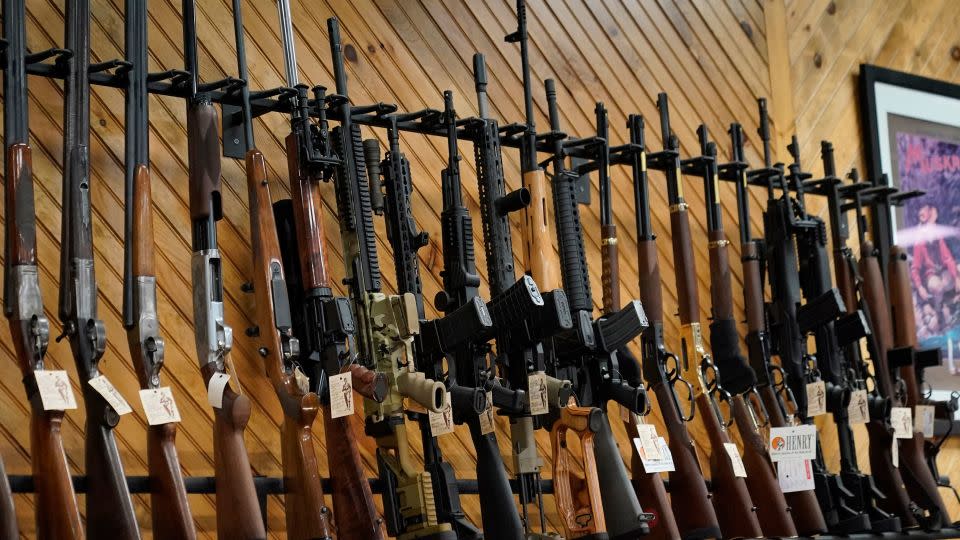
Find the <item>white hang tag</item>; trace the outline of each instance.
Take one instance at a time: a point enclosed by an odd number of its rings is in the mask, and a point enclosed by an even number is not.
[[[733,443],[723,443],[724,448],[729,457],[736,477],[746,478],[747,474],[745,467],[736,445]]]
[[[783,493],[788,493],[802,491],[814,490],[815,486],[811,462],[810,460],[800,459],[789,459],[778,462],[776,466],[777,470],[779,484]]]
[[[139,392],[141,400],[147,419],[149,425],[160,425],[169,423],[180,422],[181,418],[170,387],[160,387],[153,389],[144,389]]]
[[[868,398],[866,390],[854,390],[851,394],[850,403],[848,407],[848,421],[850,425],[861,424],[865,424],[869,422]]]
[[[912,412],[910,408],[906,407],[893,407],[891,410],[891,423],[894,429],[894,437],[901,439],[909,439],[913,437],[913,427]]]
[[[821,415],[826,413],[826,401],[825,384],[823,380],[806,384],[807,410],[807,416],[810,417]]]
[[[549,404],[546,375],[542,370],[528,375],[528,395],[530,406],[530,413],[533,415],[540,415],[549,413]]]
[[[34,374],[38,390],[44,410],[62,410],[77,409],[77,404],[72,389],[67,372],[63,370],[34,370]]]
[[[213,407],[218,408],[222,408],[222,402],[224,393],[227,385],[230,379],[230,375],[222,372],[215,372],[208,382],[207,395],[208,403]]]
[[[116,412],[120,416],[133,412],[132,409],[128,403],[105,375],[100,375],[88,380],[88,384],[98,392]]]
[[[351,374],[348,372],[339,374],[329,377],[329,387],[331,411],[331,418],[334,419],[354,414],[354,398]]]
[[[800,425],[785,427],[771,427],[769,434],[768,447],[771,461],[776,462],[784,460],[811,460],[816,458],[817,434],[816,425]]]
[[[660,455],[660,459],[653,459],[641,460],[645,472],[649,474],[664,472],[671,472],[676,470],[669,447],[666,441],[663,437],[657,437],[657,444]]]
[[[444,406],[442,407],[440,412],[428,411],[431,432],[434,437],[447,434],[454,432],[454,425],[452,415],[452,407],[449,392],[447,392]]]
[[[651,424],[637,424],[638,436],[633,439],[634,444],[642,460],[658,460],[662,458],[658,441],[658,437],[655,426]]]
[[[479,416],[479,422],[481,434],[486,435],[495,431],[495,417],[493,407],[493,401],[492,392],[486,392],[487,400],[487,406],[484,411],[481,412]]]
[[[304,395],[310,392],[310,384],[309,377],[307,377],[301,369],[299,365],[296,365],[294,369],[294,378],[297,385],[300,390]]]
[[[922,433],[925,438],[930,438],[934,436],[935,407],[930,405],[916,405],[915,410],[914,423],[914,431]]]
[[[896,437],[892,439],[891,454],[891,461],[893,466],[899,468],[899,441]]]

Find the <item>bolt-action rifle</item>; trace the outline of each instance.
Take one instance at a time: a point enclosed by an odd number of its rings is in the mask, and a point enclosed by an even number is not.
[[[762,535],[754,506],[743,478],[736,476],[731,459],[723,446],[731,442],[726,430],[730,424],[723,416],[718,401],[729,401],[729,395],[722,386],[712,359],[704,346],[701,325],[699,321],[699,302],[688,209],[683,193],[679,142],[676,136],[671,134],[667,96],[663,92],[657,97],[665,152],[669,150],[671,159],[662,161],[666,178],[671,217],[671,227],[681,328],[680,369],[685,379],[698,381],[693,387],[694,401],[711,444],[710,464],[714,506],[720,522],[720,528],[726,536],[758,537]]]
[[[338,160],[333,153],[325,115],[324,88],[314,88],[314,102],[308,99],[308,86],[299,83],[289,0],[277,0],[283,42],[287,85],[297,91],[291,113],[291,132],[285,137],[291,199],[275,202],[274,209],[290,303],[294,334],[300,342],[300,362],[309,380],[309,389],[320,397],[324,428],[333,507],[350,509],[336,516],[336,529],[342,538],[386,539],[383,519],[376,508],[350,416],[332,417],[329,378],[349,371],[354,390],[368,399],[381,402],[386,396],[387,386],[386,376],[353,362],[348,345],[355,332],[355,324],[348,297],[334,296],[329,277],[320,184],[331,179]],[[314,124],[310,112],[315,110],[320,120]]]
[[[3,36],[6,42],[4,54],[6,65],[3,71],[5,164],[4,183],[5,208],[4,307],[31,411],[30,432],[31,465],[35,482],[35,505],[44,512],[35,512],[37,537],[41,539],[81,539],[84,535],[61,435],[63,411],[44,409],[37,386],[35,372],[45,368],[45,357],[49,340],[49,322],[45,315],[40,288],[36,238],[36,216],[33,186],[32,155],[29,141],[27,69],[26,20],[24,0],[3,0]],[[19,537],[10,487],[5,473],[0,469],[0,534],[10,539]],[[68,51],[54,49],[33,55],[44,58],[69,55]]]
[[[157,308],[157,286],[149,157],[149,146],[147,32],[147,0],[126,0],[125,5],[125,41],[127,72],[125,138],[125,260],[130,262],[124,273],[124,319],[131,355],[141,388],[150,389],[160,387],[160,374],[164,361],[164,341],[160,335]],[[147,426],[147,455],[151,489],[150,499],[152,528],[156,538],[193,539],[196,535],[175,444],[176,423]]]
[[[341,46],[338,21],[332,17],[328,23],[337,95],[327,96],[327,101],[338,113],[342,123],[331,132],[334,150],[339,159],[334,175],[347,285],[357,322],[357,340],[359,359],[367,368],[383,372],[387,376],[389,390],[383,402],[365,399],[366,433],[376,439],[378,467],[384,486],[384,507],[388,533],[401,539],[414,538],[454,539],[456,535],[449,523],[442,522],[437,514],[432,476],[429,472],[414,470],[404,416],[403,398],[409,397],[430,411],[441,412],[446,402],[446,390],[442,382],[429,379],[416,370],[413,343],[419,331],[419,320],[414,294],[386,295],[381,290],[381,280],[372,219],[373,213],[359,125],[353,123],[351,115],[356,112],[384,111],[384,106],[352,107],[347,96],[347,78]]]
[[[64,88],[64,166],[62,200],[61,261],[59,316],[62,323],[62,334],[57,339],[69,338],[81,383],[86,412],[85,441],[85,468],[88,480],[86,500],[86,531],[89,538],[139,539],[140,534],[113,431],[121,418],[106,399],[89,384],[89,380],[101,375],[99,364],[106,346],[105,324],[97,315],[97,287],[94,268],[92,218],[90,190],[89,133],[90,12],[88,0],[72,0],[66,3],[66,47],[72,54],[65,62],[67,69]]]
[[[239,90],[246,152],[245,161],[250,212],[253,259],[252,283],[256,306],[255,325],[248,333],[259,340],[257,352],[264,361],[266,374],[273,386],[283,412],[281,431],[281,448],[284,482],[287,533],[291,539],[333,539],[333,528],[330,522],[329,509],[325,506],[313,440],[312,426],[319,411],[319,398],[316,393],[298,383],[295,363],[300,355],[299,341],[293,334],[288,290],[284,275],[264,156],[255,146],[246,61],[241,9],[241,0],[234,0],[233,5],[239,79],[245,83]]]
[[[788,407],[795,405],[792,391],[786,384],[784,372],[780,366],[771,362],[771,339],[767,329],[767,321],[764,305],[764,259],[765,249],[762,239],[753,239],[751,231],[750,207],[747,168],[744,156],[742,127],[736,123],[731,125],[730,132],[732,143],[732,162],[725,167],[736,176],[736,187],[743,279],[743,289],[747,331],[746,339],[749,361],[755,377],[754,390],[759,396],[771,427],[785,427],[790,425]],[[826,532],[827,527],[814,490],[803,490],[783,494],[798,532],[806,537]],[[738,381],[727,381],[724,369],[724,381],[733,393],[738,393]],[[748,469],[748,479],[754,474]]]
[[[496,328],[497,364],[505,386],[515,391],[522,391],[528,398],[518,409],[503,408],[494,392],[494,402],[510,419],[513,466],[519,485],[519,499],[524,529],[528,539],[546,535],[546,524],[540,475],[541,460],[538,455],[534,431],[538,427],[546,427],[542,417],[530,414],[531,391],[545,393],[549,407],[555,411],[566,405],[572,392],[571,382],[546,375],[544,386],[531,389],[529,383],[530,375],[545,373],[547,367],[543,340],[573,326],[565,294],[558,289],[542,295],[533,279],[526,275],[516,280],[509,213],[522,210],[530,203],[530,193],[525,187],[506,194],[499,126],[488,114],[486,70],[482,54],[474,55],[474,73],[481,121],[474,126],[474,146],[478,178],[483,235],[491,297],[501,298],[500,307],[491,306],[490,313]],[[528,514],[529,504],[537,504],[541,534],[533,533]],[[503,129],[509,133],[523,133],[526,126],[510,126]],[[509,324],[510,314],[520,314],[522,320],[516,324]]]
[[[192,273],[195,338],[199,365],[205,384],[209,385],[213,377],[227,375],[229,356],[233,343],[233,329],[225,324],[222,263],[217,243],[217,221],[223,218],[220,189],[221,173],[218,114],[207,92],[231,84],[232,78],[199,85],[195,15],[195,0],[183,0],[185,69],[189,73],[187,111],[189,184],[189,197],[192,226]],[[251,407],[250,399],[238,393],[239,383],[234,372],[223,391],[221,407],[214,407],[214,467],[216,482],[217,531],[219,538],[265,538],[266,534],[245,445],[243,433],[249,419]]]
[[[757,376],[741,352],[733,305],[732,280],[728,251],[729,244],[723,224],[721,203],[719,198],[720,176],[716,144],[710,140],[707,125],[701,124],[698,129],[701,156],[690,161],[690,172],[702,177],[704,181],[710,276],[711,306],[710,343],[723,386],[730,394],[730,409],[743,443],[744,453],[743,458],[747,488],[757,508],[757,517],[765,535],[789,538],[798,534],[784,495],[781,490],[766,447],[768,443],[760,430],[769,424],[765,408],[756,390]],[[733,165],[734,170],[744,171],[747,165],[741,162]],[[698,158],[703,166],[696,167]]]
[[[420,331],[414,342],[414,353],[419,369],[430,379],[444,381],[450,400],[452,420],[456,424],[468,423],[487,409],[484,380],[473,386],[460,384],[457,362],[450,361],[454,351],[469,352],[475,346],[470,342],[477,340],[481,348],[492,335],[492,322],[486,306],[476,293],[480,277],[464,264],[473,265],[472,246],[469,223],[464,227],[464,217],[469,221],[469,213],[460,201],[460,180],[456,139],[457,122],[451,91],[444,92],[445,107],[442,115],[430,109],[404,115],[390,114],[388,131],[389,153],[381,164],[379,142],[372,138],[363,142],[374,213],[386,213],[388,238],[393,248],[399,294],[411,293],[415,299]],[[441,120],[448,133],[448,166],[443,173],[444,208],[441,216],[444,247],[444,292],[437,297],[436,306],[446,313],[443,318],[426,320],[417,250],[428,243],[427,233],[417,231],[411,208],[412,181],[408,161],[400,149],[397,122],[418,118],[428,121]],[[424,450],[425,470],[431,475],[439,521],[450,523],[460,540],[481,538],[480,532],[466,517],[460,504],[459,490],[452,466],[443,460],[439,445],[432,433],[428,415],[412,413],[419,420]],[[474,287],[470,300],[460,302],[465,295],[457,294],[461,287]]]

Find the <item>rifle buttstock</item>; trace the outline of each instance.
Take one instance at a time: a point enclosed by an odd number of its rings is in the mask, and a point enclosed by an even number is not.
[[[148,464],[151,487],[151,504],[152,530],[155,537],[176,540],[191,540],[196,538],[192,515],[188,501],[175,443],[176,433],[176,423],[149,426],[147,437]]]
[[[594,452],[594,436],[605,420],[600,409],[588,407],[568,406],[560,410],[560,417],[554,424],[551,430],[551,438],[553,454],[553,475],[557,509],[563,525],[566,538],[578,538],[606,532],[606,524],[600,491],[601,487],[597,472],[597,461]],[[573,470],[574,460],[567,443],[567,432],[573,432],[579,440],[583,458],[583,468],[582,475]]]

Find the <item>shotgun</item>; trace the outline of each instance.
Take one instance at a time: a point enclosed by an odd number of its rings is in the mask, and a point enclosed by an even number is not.
[[[189,74],[187,112],[189,185],[189,199],[192,224],[192,274],[195,339],[200,371],[208,387],[215,377],[229,376],[223,392],[221,407],[214,407],[214,467],[216,482],[217,537],[224,539],[251,539],[266,538],[266,533],[244,441],[244,431],[250,416],[251,404],[250,399],[239,393],[240,387],[235,372],[228,373],[229,354],[233,344],[233,331],[225,322],[222,265],[217,239],[217,222],[223,217],[220,190],[221,172],[218,116],[209,94],[209,90],[230,84],[230,79],[212,82],[201,86],[199,82],[195,14],[195,0],[183,0],[185,69]]]
[[[26,29],[25,0],[3,0],[3,35],[7,45],[4,53],[6,65],[3,71],[5,166],[4,185],[6,229],[4,259],[4,311],[9,323],[16,356],[31,409],[30,432],[31,465],[35,483],[35,505],[45,511],[36,513],[36,534],[39,539],[81,539],[84,534],[61,435],[64,411],[43,409],[34,372],[45,368],[45,356],[49,341],[49,321],[45,314],[40,288],[36,238],[36,218],[31,149],[29,140]],[[19,537],[9,485],[4,474],[0,486],[0,534],[8,538]],[[53,49],[39,54],[70,54],[66,51]]]
[[[712,359],[705,349],[699,317],[699,303],[687,202],[684,200],[678,138],[671,134],[667,96],[663,92],[657,97],[665,152],[669,150],[671,159],[663,161],[670,207],[672,237],[681,328],[681,357],[683,361],[680,367],[685,379],[698,381],[693,387],[694,400],[711,444],[710,465],[714,505],[724,536],[758,537],[762,535],[754,505],[743,478],[736,476],[731,458],[727,455],[724,445],[731,442],[726,430],[730,423],[723,417],[718,401],[729,401],[729,395],[721,385]]]
[[[287,534],[292,539],[333,539],[333,528],[330,522],[329,510],[324,503],[317,458],[315,453],[312,428],[320,407],[318,395],[298,382],[299,341],[293,334],[288,290],[284,275],[264,156],[255,146],[249,86],[245,84],[239,89],[246,151],[245,162],[247,177],[253,257],[253,292],[255,296],[255,325],[247,334],[259,339],[257,352],[264,361],[266,374],[276,393],[283,415],[281,430],[281,449]],[[249,82],[246,62],[244,33],[240,0],[233,0],[234,25],[239,77],[241,81]]]
[[[160,374],[165,358],[164,340],[160,334],[156,292],[157,286],[149,157],[149,139],[148,50],[147,29],[148,9],[146,0],[126,0],[125,5],[125,55],[130,69],[127,74],[125,136],[125,259],[130,263],[124,271],[124,319],[131,356],[141,389],[160,388]],[[147,426],[147,456],[151,490],[151,520],[153,533],[158,539],[195,539],[196,534],[175,444],[177,429],[176,422]]]
[[[504,409],[494,391],[494,403],[510,417],[513,469],[519,483],[519,499],[524,530],[527,539],[547,536],[540,472],[542,462],[537,451],[534,429],[548,426],[541,415],[532,415],[530,407],[530,377],[543,375],[543,385],[532,390],[546,393],[547,406],[555,412],[567,404],[572,393],[572,384],[545,373],[547,368],[544,340],[561,331],[571,329],[573,325],[565,294],[560,289],[541,294],[534,280],[527,274],[516,280],[509,213],[523,210],[530,202],[530,193],[525,187],[506,193],[499,125],[495,120],[490,118],[486,90],[487,81],[483,56],[477,53],[474,57],[474,73],[480,119],[472,128],[478,180],[483,235],[491,297],[501,299],[497,306],[489,306],[496,331],[496,362],[505,387],[524,394],[526,398],[521,407]],[[528,513],[530,504],[536,504],[539,513],[540,533],[534,533]],[[509,133],[521,133],[526,127],[504,126]],[[516,324],[509,324],[510,315],[519,313],[523,319]]]
[[[402,400],[407,396],[429,411],[440,412],[446,404],[446,390],[442,382],[429,379],[417,370],[412,346],[420,328],[414,294],[388,295],[381,292],[381,278],[374,233],[369,182],[364,160],[360,127],[352,122],[351,114],[384,110],[384,106],[352,107],[347,96],[347,78],[341,46],[338,20],[330,18],[328,28],[337,93],[326,100],[342,121],[331,133],[334,150],[339,158],[334,175],[336,196],[347,283],[357,323],[358,359],[365,367],[383,372],[388,378],[388,394],[382,402],[365,398],[366,433],[376,439],[378,469],[385,486],[384,511],[388,533],[404,540],[410,538],[455,539],[456,535],[450,523],[441,521],[437,515],[432,476],[429,472],[415,469],[410,451]]]
[[[73,53],[66,62],[67,71],[64,87],[64,166],[62,200],[61,261],[59,316],[62,323],[62,332],[57,341],[68,337],[81,382],[86,412],[85,441],[85,468],[88,480],[86,500],[86,534],[91,538],[139,539],[140,533],[113,431],[121,417],[87,381],[101,375],[99,364],[106,346],[105,324],[97,315],[97,288],[94,267],[90,188],[89,137],[90,6],[88,0],[69,0],[66,5],[66,48]]]
[[[759,396],[771,427],[789,427],[788,406],[795,405],[792,392],[785,382],[784,371],[780,366],[771,362],[771,347],[764,307],[764,241],[752,238],[750,217],[747,167],[744,157],[742,127],[734,122],[730,129],[732,144],[732,163],[727,166],[736,174],[736,187],[741,249],[741,258],[743,277],[743,287],[747,332],[746,339],[750,364],[755,376],[754,390]],[[810,536],[825,533],[827,529],[814,489],[783,494],[799,535]],[[737,392],[737,385],[735,381],[728,384],[732,391]],[[748,480],[752,474],[748,468]]]
[[[757,376],[741,352],[734,311],[731,271],[728,252],[729,240],[724,229],[719,192],[720,186],[716,144],[710,140],[707,125],[701,124],[698,129],[702,166],[698,172],[704,181],[710,276],[711,306],[710,345],[715,357],[722,385],[730,392],[730,409],[743,444],[743,457],[747,488],[758,509],[757,515],[761,528],[767,536],[792,537],[797,535],[797,530],[767,451],[768,442],[761,433],[761,429],[769,425],[769,420],[756,388]],[[733,166],[734,170],[744,171],[747,165],[742,162]],[[694,161],[691,173],[697,174]]]
[[[463,222],[470,217],[461,200],[457,144],[457,121],[451,91],[444,94],[445,107],[443,113],[429,109],[403,115],[390,114],[388,131],[389,153],[381,163],[379,142],[375,139],[364,140],[364,150],[374,212],[386,215],[388,238],[393,249],[399,294],[414,294],[420,331],[414,342],[414,352],[419,368],[428,378],[444,381],[450,399],[452,422],[456,424],[476,422],[487,407],[484,380],[473,386],[460,384],[459,364],[453,361],[452,352],[459,350],[472,356],[473,347],[483,348],[492,335],[492,320],[484,302],[476,294],[480,276],[465,266],[473,264],[471,237],[464,234],[472,228]],[[428,243],[428,234],[416,229],[411,206],[412,184],[408,161],[400,149],[397,122],[421,119],[426,122],[441,121],[445,129],[448,143],[448,165],[442,175],[444,206],[441,216],[444,249],[443,290],[434,303],[446,314],[441,318],[428,320],[425,314],[417,250]],[[444,461],[438,442],[431,429],[428,415],[418,414],[425,459],[425,470],[431,474],[439,519],[450,523],[460,540],[482,538],[481,533],[466,517],[461,507],[459,490],[452,466]],[[461,294],[462,287],[474,288],[472,292]],[[469,294],[470,301],[458,301]]]

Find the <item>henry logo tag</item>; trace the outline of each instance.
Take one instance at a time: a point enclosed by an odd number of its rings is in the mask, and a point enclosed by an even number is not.
[[[801,425],[789,427],[774,427],[770,429],[769,438],[769,452],[771,461],[776,462],[792,459],[801,459],[810,460],[816,458],[816,440],[817,434],[815,425]]]

